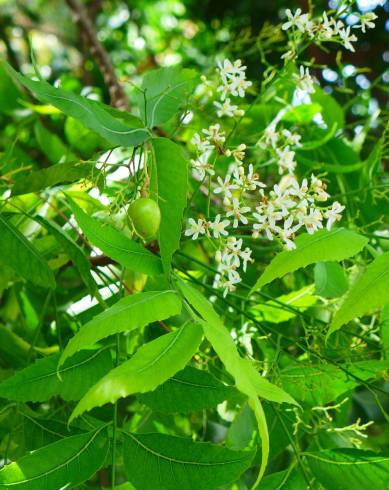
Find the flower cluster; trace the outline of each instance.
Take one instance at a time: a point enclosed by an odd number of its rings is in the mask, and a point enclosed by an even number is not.
[[[352,43],[357,41],[357,37],[352,29],[360,28],[364,34],[367,28],[375,28],[374,20],[378,17],[372,12],[359,15],[360,22],[353,25],[346,26],[343,21],[338,18],[339,14],[334,16],[328,16],[325,11],[319,19],[312,19],[308,13],[303,13],[299,7],[293,14],[290,9],[286,9],[285,13],[288,20],[281,26],[284,31],[291,30],[294,32],[298,32],[303,35],[306,34],[310,39],[314,39],[319,42],[337,42],[343,45],[347,49],[354,52],[355,50]],[[290,42],[291,49],[282,56],[286,59],[290,59],[294,57],[296,52],[295,37]]]
[[[229,137],[227,130],[218,122],[194,134],[191,141],[198,155],[191,161],[193,176],[200,181],[199,188],[204,194],[208,194],[208,201],[217,212],[211,218],[208,205],[207,217],[189,218],[185,236],[195,239],[208,239],[215,249],[215,261],[217,269],[214,280],[214,287],[222,289],[225,295],[234,291],[241,280],[241,271],[246,272],[249,263],[253,262],[252,250],[247,244],[247,240],[255,240],[261,237],[268,240],[279,240],[287,251],[295,248],[294,238],[300,229],[312,234],[326,225],[328,231],[341,218],[344,207],[338,201],[326,207],[329,197],[324,182],[314,175],[299,181],[295,174],[297,163],[295,157],[296,151],[301,145],[301,135],[290,128],[278,127],[287,108],[283,108],[258,139],[259,146],[271,157],[270,161],[277,164],[281,180],[270,185],[261,181],[258,171],[258,163],[246,162],[247,147],[244,142],[232,147],[228,145]],[[232,62],[226,59],[218,68],[219,81],[216,92],[221,92],[221,101],[214,101],[217,117],[234,117],[244,115],[242,110],[228,97],[243,97],[247,88],[252,84],[245,77],[245,68],[240,60]],[[302,67],[294,79],[297,89],[311,94],[314,90],[314,83],[308,68]],[[228,162],[227,171],[222,175],[214,165],[221,154]],[[310,25],[307,17],[300,19],[293,17],[296,27]],[[209,185],[202,185],[206,178]],[[213,84],[207,81],[209,87]]]

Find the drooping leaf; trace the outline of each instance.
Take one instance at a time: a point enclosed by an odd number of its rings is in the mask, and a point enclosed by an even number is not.
[[[90,271],[90,264],[83,251],[63,229],[56,223],[54,221],[48,220],[40,216],[36,216],[34,219],[44,226],[55,238],[63,248],[78,270],[80,274],[80,276],[92,295],[96,294],[97,287]]]
[[[316,292],[319,295],[326,298],[332,298],[341,296],[348,290],[348,282],[347,277],[341,265],[335,262],[320,262],[315,265],[314,272]]]
[[[150,71],[145,74],[142,85],[144,93],[139,98],[139,105],[142,109],[142,117],[147,127],[152,128],[166,122],[176,114],[178,110],[186,101],[191,94],[197,81],[197,75],[195,71],[191,69],[186,69],[179,66],[172,66]]]
[[[202,330],[198,324],[187,324],[178,330],[162,336],[140,347],[132,358],[115,368],[92,387],[78,404],[71,415],[69,422],[86,411],[109,402],[113,403],[118,399],[136,393],[142,393],[153,390],[183,368],[196,352],[202,339]]]
[[[0,472],[0,489],[41,490],[51,490],[63,488],[71,488],[87,480],[101,468],[107,456],[109,448],[109,441],[104,426],[95,431],[66,438],[41,448],[4,467]]]
[[[69,199],[69,203],[78,223],[88,239],[91,243],[99,248],[107,255],[129,269],[151,275],[161,274],[162,267],[160,258],[152,253],[139,243],[132,240],[108,224],[103,224],[97,220],[90,217],[85,213],[81,209],[74,201]]]
[[[284,251],[278,254],[267,267],[254,286],[253,290],[258,289],[277,278],[281,278],[286,274],[307,266],[313,263],[325,261],[338,261],[343,260],[356,254],[367,244],[368,239],[354,232],[341,228],[329,231],[325,230],[321,230],[312,235],[306,234],[300,235],[296,240],[296,249],[291,251]]]
[[[182,224],[183,212],[186,206],[187,198],[187,184],[188,178],[187,161],[180,146],[173,142],[165,138],[155,138],[153,142],[154,153],[156,162],[156,166],[158,187],[158,202],[161,212],[161,221],[159,233],[159,240],[162,262],[165,273],[168,274],[170,270],[172,257],[174,253],[179,246]]]
[[[180,313],[181,309],[181,302],[174,291],[166,290],[168,291],[154,291],[144,292],[128,296],[121,299],[107,310],[95,317],[80,329],[78,333],[69,341],[61,356],[59,364],[61,366],[65,361],[69,357],[78,351],[89,347],[102,339],[111,335],[125,331],[130,331],[144,326],[152,322],[165,319]]]
[[[47,188],[60,184],[75,182],[88,176],[91,172],[92,168],[90,164],[86,163],[60,163],[44,169],[35,171],[24,177],[17,180],[16,181],[12,188],[12,195],[15,196],[34,192],[38,192]]]
[[[28,89],[41,101],[52,105],[68,116],[73,117],[114,145],[125,146],[135,146],[148,139],[149,135],[147,128],[142,127],[142,122],[137,118],[128,114],[119,118],[114,116],[112,110],[102,104],[87,98],[65,90],[54,87],[42,80],[36,81],[25,77],[16,71],[8,64],[2,60],[3,65],[9,73]],[[125,116],[125,123],[122,121]]]
[[[148,490],[152,488],[160,490],[176,490],[180,488],[185,489],[208,490],[215,489],[233,482],[248,468],[254,455],[252,451],[236,451],[208,443],[195,442],[190,439],[181,438],[163,434],[144,434],[124,433],[123,458],[125,470],[128,478],[138,490]]]
[[[225,442],[227,447],[236,450],[241,450],[247,447],[252,439],[254,434],[256,433],[256,420],[253,412],[247,402],[246,402],[237,414],[228,429]]]
[[[292,403],[296,403],[293,398],[278,387],[259,375],[249,360],[241,358],[231,337],[221,320],[209,302],[195,289],[185,282],[179,281],[179,287],[188,302],[202,318],[201,323],[205,335],[223,363],[228,372],[234,377],[237,388],[243,393],[248,396],[249,403],[254,412],[258,425],[259,434],[261,438],[262,446],[262,456],[261,465],[258,477],[253,488],[257,487],[264,473],[267,464],[269,452],[269,439],[266,421],[262,406],[257,396],[280,403],[285,402]]]
[[[387,488],[389,480],[389,453],[375,453],[371,451],[366,451],[346,448],[342,449],[326,450],[318,452],[305,453],[305,457],[314,476],[326,489],[336,488],[338,490],[365,490],[369,488],[382,489]]]
[[[336,313],[329,328],[328,336],[337,330],[343,325],[354,318],[361,316],[373,310],[382,306],[389,301],[389,251],[377,256],[371,264],[369,264],[364,272],[352,286],[340,308]]]
[[[21,367],[27,364],[27,357],[31,351],[31,345],[15,333],[9,328],[0,324],[0,360],[2,365],[9,365],[13,367]]]
[[[139,395],[138,399],[154,410],[166,413],[177,413],[175,412],[188,413],[214,407],[225,400],[235,400],[239,399],[239,394],[235,388],[230,386],[226,386],[206,371],[187,366],[184,370],[179,372],[164,383],[151,392]]]
[[[13,376],[0,383],[0,397],[16,401],[29,401],[38,402],[47,401],[52,397],[58,395],[65,400],[79,400],[87,391],[95,383],[111,369],[113,365],[110,353],[106,350],[100,351],[89,351],[79,353],[65,363],[58,371],[57,366],[60,354],[56,354],[38,360]]]
[[[46,288],[55,288],[55,282],[54,275],[43,256],[39,252],[15,226],[7,219],[2,215],[0,215],[0,260],[17,272],[20,276],[36,285]]]

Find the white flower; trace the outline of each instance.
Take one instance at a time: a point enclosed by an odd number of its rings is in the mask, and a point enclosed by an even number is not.
[[[328,19],[326,12],[324,12],[322,18],[322,22],[320,26],[320,28],[319,35],[321,39],[329,40],[330,39],[336,34],[334,27],[336,24],[333,18]]]
[[[313,24],[309,19],[309,14],[302,14],[302,9],[298,8],[293,15],[290,9],[286,9],[285,13],[288,19],[289,20],[282,25],[282,30],[287,30],[292,27],[297,27],[301,32],[308,31],[312,28]]]
[[[332,205],[332,207],[324,213],[324,217],[327,218],[327,222],[326,227],[329,231],[335,222],[335,221],[339,221],[342,217],[341,213],[345,208],[345,206],[341,205],[339,202],[335,201]]]
[[[214,188],[214,193],[217,194],[221,193],[222,194],[227,198],[231,198],[232,196],[231,190],[235,190],[238,189],[238,186],[230,183],[231,175],[227,174],[224,181],[223,181],[221,177],[217,177],[217,181],[219,185],[219,187]]]
[[[254,261],[251,257],[252,251],[250,248],[246,247],[244,251],[241,251],[240,257],[242,260],[243,265],[242,266],[244,272],[246,272],[247,268],[247,264],[250,262],[254,262]]]
[[[304,224],[306,229],[309,234],[312,234],[320,228],[324,227],[323,226],[321,222],[323,218],[321,213],[319,209],[315,208],[311,208],[309,214],[309,215],[304,216],[302,219],[303,224]]]
[[[202,131],[210,140],[215,142],[218,143],[223,143],[225,140],[225,132],[220,129],[220,124],[210,125],[209,129],[203,129]]]
[[[245,77],[245,71],[247,67],[242,65],[242,63],[240,59],[235,60],[232,64],[228,59],[226,59],[222,62],[224,63],[218,62],[219,70],[220,75],[223,81],[230,79],[234,79],[236,76],[241,77]]]
[[[220,102],[214,101],[213,103],[217,108],[217,116],[219,117],[228,116],[226,117],[242,116],[244,115],[244,111],[239,109],[237,105],[230,104],[232,103],[228,97],[224,102]]]
[[[190,226],[185,231],[185,236],[192,236],[192,239],[195,240],[198,238],[199,234],[205,234],[206,230],[205,224],[204,220],[200,219],[198,219],[197,224],[194,219],[190,218],[189,218],[188,222]]]
[[[199,180],[203,180],[204,179],[206,174],[210,175],[214,175],[215,171],[213,170],[213,166],[208,161],[208,157],[207,153],[203,153],[195,160],[191,159],[191,163],[194,176],[198,178]]]
[[[219,71],[222,83],[217,89],[217,91],[221,92],[221,100],[224,101],[229,93],[230,95],[244,97],[246,89],[251,86],[252,82],[246,80],[245,69],[246,71],[246,66],[242,66],[241,60],[237,60],[232,63],[226,58],[221,65],[219,62]]]
[[[358,38],[353,34],[350,33],[350,26],[347,27],[347,28],[339,30],[339,35],[342,41],[345,48],[353,52],[355,52],[355,50],[352,44],[350,43],[357,41]]]
[[[226,217],[232,217],[234,218],[233,225],[234,228],[237,228],[239,221],[243,224],[247,224],[248,222],[247,218],[243,215],[250,211],[250,207],[246,206],[242,206],[237,198],[234,198],[232,204],[232,210],[228,211],[226,215],[228,216]]]
[[[302,136],[297,133],[293,133],[286,129],[284,129],[283,128],[282,133],[286,140],[286,144],[288,145],[292,145],[300,147],[301,145],[300,141]]]
[[[252,82],[244,79],[245,78],[238,77],[240,78],[235,78],[235,79],[230,85],[230,89],[231,95],[236,96],[238,96],[242,98],[245,97],[245,93],[247,89],[251,86],[252,86]]]
[[[284,171],[288,171],[289,173],[293,173],[296,166],[296,163],[294,159],[295,152],[289,150],[289,146],[284,147],[286,148],[280,149],[276,149],[276,154],[277,152],[278,159],[277,163],[279,168],[279,172],[281,175]]]
[[[307,179],[303,179],[301,186],[299,184],[295,178],[291,178],[290,183],[290,187],[288,190],[290,195],[292,195],[299,199],[301,201],[305,199],[311,200],[313,199],[308,196],[307,197],[308,189],[308,184]]]
[[[199,153],[203,153],[209,150],[213,149],[213,145],[206,139],[202,140],[200,135],[197,133],[195,133],[192,138],[191,142],[196,148]]]
[[[268,146],[269,144],[274,148],[276,148],[278,140],[280,136],[279,132],[276,131],[275,126],[274,124],[270,124],[264,131],[265,142]]]
[[[214,222],[208,222],[208,227],[212,230],[214,238],[219,238],[221,234],[222,235],[224,236],[228,236],[228,232],[229,231],[225,230],[225,227],[229,226],[230,222],[229,220],[224,220],[220,221],[221,217],[219,213],[215,218]]]
[[[225,153],[226,156],[230,156],[232,155],[237,163],[241,163],[244,160],[245,156],[246,145],[244,144],[240,144],[238,147],[233,150],[227,149]]]
[[[361,22],[361,26],[360,26],[363,33],[367,32],[366,31],[366,28],[374,28],[375,26],[374,22],[371,22],[378,18],[376,14],[372,12],[368,12],[364,14],[360,17]]]
[[[301,91],[309,93],[314,93],[315,89],[314,86],[314,82],[309,72],[309,68],[308,67],[304,68],[304,66],[300,66],[299,73],[299,75],[293,73],[293,77],[296,81],[297,88]]]
[[[257,221],[258,222],[253,224],[253,231],[252,235],[255,239],[259,236],[259,231],[264,231],[266,234],[267,238],[271,241],[273,240],[273,234],[275,231],[274,227],[270,225],[269,220],[267,215],[257,213],[253,213],[253,216]],[[281,218],[279,219],[282,219],[282,215]]]
[[[293,218],[294,219],[292,215],[290,215],[287,220],[284,221],[284,223],[283,228],[277,228],[278,234],[279,234],[279,238],[283,241],[284,245],[285,250],[292,250],[296,248],[296,246],[293,240],[295,231],[296,231],[296,227],[292,227],[293,222]]]
[[[314,198],[319,201],[325,201],[328,199],[329,195],[325,190],[326,187],[324,183],[314,175],[312,173],[311,178],[311,184],[310,188],[314,194]]]
[[[288,210],[295,206],[295,202],[290,198],[289,189],[282,190],[279,185],[275,184],[272,191],[270,193],[271,199],[271,203],[268,204],[266,213],[272,211],[275,207],[280,209],[282,216],[285,216],[289,214]]]

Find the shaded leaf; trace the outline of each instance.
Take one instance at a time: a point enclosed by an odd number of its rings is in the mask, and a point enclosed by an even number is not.
[[[175,331],[162,336],[140,347],[131,359],[125,362],[114,369],[93,386],[78,404],[71,415],[69,422],[86,411],[109,402],[113,403],[118,399],[136,393],[141,393],[153,390],[183,368],[197,351],[202,339],[202,331],[198,324],[188,324]]]
[[[88,390],[94,384],[112,368],[112,359],[108,350],[90,351],[79,353],[67,362],[61,369],[57,370],[57,366],[60,354],[56,354],[38,360],[33,364],[18,372],[13,376],[0,383],[0,397],[16,401],[27,401],[40,402],[49,400],[53,396],[59,395],[65,400],[79,400]]]
[[[226,386],[206,371],[187,366],[184,370],[179,372],[172,377],[153,391],[138,396],[138,399],[154,410],[166,413],[177,413],[175,412],[188,413],[215,407],[225,400],[236,400],[240,398],[240,395],[234,387]]]
[[[152,253],[139,243],[132,240],[111,226],[100,222],[88,216],[73,200],[69,199],[69,203],[79,225],[89,241],[100,249],[107,255],[129,269],[151,275],[159,274],[163,271],[160,258]]]
[[[111,335],[125,331],[130,331],[144,326],[152,322],[165,319],[180,313],[181,309],[181,302],[175,292],[169,291],[154,291],[144,292],[122,298],[116,303],[108,309],[98,315],[81,328],[77,334],[70,340],[62,354],[60,360],[59,365],[63,364],[67,358],[71,356],[78,351],[89,347],[102,339]]]
[[[162,434],[140,434],[124,433],[123,454],[124,467],[128,478],[138,490],[150,490],[150,488],[161,490],[193,489],[200,490],[214,489],[235,481],[249,466],[253,457],[253,451],[236,451],[204,442],[195,442],[190,439],[181,438]]]
[[[95,431],[66,438],[39,449],[4,467],[0,472],[0,488],[8,489],[13,488],[25,490],[51,490],[63,488],[71,488],[87,480],[101,468],[108,454],[109,440],[104,427]]]
[[[170,270],[172,256],[179,246],[182,225],[183,213],[186,206],[188,178],[187,160],[184,155],[182,148],[175,143],[165,138],[157,138],[153,140],[153,145],[156,163],[158,188],[158,202],[161,212],[161,221],[159,233],[159,240],[162,262],[165,273],[168,274]]]
[[[25,279],[39,286],[46,288],[55,288],[55,282],[54,275],[43,256],[39,252],[15,226],[8,220],[4,216],[0,215],[0,260],[9,266]]]
[[[340,327],[354,318],[359,317],[373,310],[382,306],[389,301],[389,252],[385,252],[377,257],[366,269],[353,285],[349,291],[344,301],[339,309],[334,316],[328,332],[328,336],[340,328]]]
[[[327,450],[313,453],[305,453],[305,457],[313,474],[320,483],[327,489],[335,488],[338,490],[365,490],[369,488],[383,489],[387,487],[389,480],[389,453],[378,454],[371,451],[366,451],[346,448],[342,449]]]
[[[354,232],[341,228],[329,231],[325,230],[321,230],[312,235],[306,234],[300,235],[296,240],[296,249],[291,251],[283,251],[278,254],[267,267],[262,275],[258,280],[252,290],[258,289],[274,280],[274,279],[283,277],[287,273],[292,272],[313,263],[325,261],[338,261],[343,260],[356,254],[368,243],[368,239]]]
[[[152,128],[166,122],[176,114],[178,110],[185,102],[191,94],[197,82],[197,75],[195,71],[191,69],[186,69],[179,66],[172,66],[150,71],[145,74],[142,85],[145,94],[139,97],[139,105],[142,109],[142,117],[148,127]]]

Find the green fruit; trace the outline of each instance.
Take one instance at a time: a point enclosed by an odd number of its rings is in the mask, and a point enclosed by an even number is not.
[[[129,206],[128,213],[131,219],[136,232],[144,239],[149,240],[155,236],[159,229],[161,218],[160,210],[158,204],[153,200],[149,198],[139,198]]]

